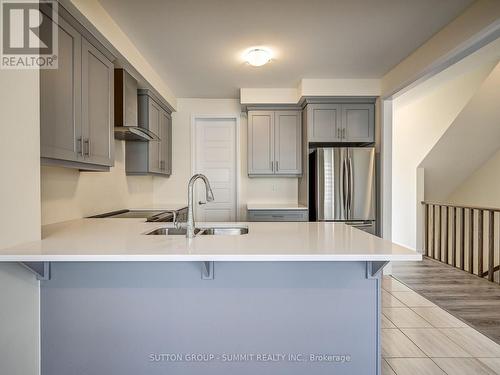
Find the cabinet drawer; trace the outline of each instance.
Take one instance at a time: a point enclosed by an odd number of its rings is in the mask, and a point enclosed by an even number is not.
[[[281,221],[285,222],[290,221],[308,221],[308,210],[248,210],[248,221],[253,222],[276,222]]]

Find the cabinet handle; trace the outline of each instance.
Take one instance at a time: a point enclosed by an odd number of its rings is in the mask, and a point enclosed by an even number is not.
[[[83,138],[81,137],[80,136],[77,140],[77,154],[79,154],[83,157],[84,156],[83,149]]]
[[[276,161],[276,172],[280,171],[279,170],[279,163],[280,162]]]
[[[84,156],[90,157],[90,138],[89,140],[88,138],[84,140]]]
[[[270,164],[272,172],[274,172],[274,165],[273,161],[270,161]]]
[[[346,138],[345,134],[345,130],[347,129],[343,128],[342,131],[342,138],[345,139]]]
[[[339,128],[337,128],[337,138],[341,138],[341,133],[340,135],[341,129]]]

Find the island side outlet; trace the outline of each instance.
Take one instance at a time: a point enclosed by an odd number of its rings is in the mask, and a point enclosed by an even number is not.
[[[390,0],[322,1],[236,1],[32,0],[20,1],[0,0],[2,15],[2,64],[0,71],[1,164],[0,215],[0,375],[148,375],[297,374],[323,375],[492,374],[500,372],[500,314],[493,308],[500,289],[499,182],[491,175],[500,165],[500,106],[500,2],[484,0],[398,2]],[[10,63],[31,59],[40,63],[29,66]]]

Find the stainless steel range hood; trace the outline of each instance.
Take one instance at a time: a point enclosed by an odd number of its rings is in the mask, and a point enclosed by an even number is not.
[[[138,126],[138,114],[137,91],[138,87],[137,82],[125,69],[115,69],[114,76],[115,125],[114,130],[115,138],[128,141],[141,141],[145,142],[152,141],[159,141],[160,139],[156,134],[145,128]]]
[[[152,141],[158,141],[161,139],[157,135],[147,129],[136,126],[115,126],[114,131],[115,139],[130,141],[145,141],[143,142]]]

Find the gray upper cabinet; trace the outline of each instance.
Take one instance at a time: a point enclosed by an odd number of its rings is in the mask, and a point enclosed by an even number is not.
[[[145,115],[148,117],[143,119],[140,114],[139,126],[141,123],[148,124],[148,129],[160,137],[160,140],[162,140],[162,134],[160,134],[160,114],[161,110],[160,106],[153,101],[147,97],[143,96],[143,97],[147,102],[147,106],[144,104],[139,104],[139,110],[141,113],[141,107],[147,107],[147,113],[141,115]],[[146,144],[149,148],[148,152],[149,168],[149,172],[154,173],[161,173],[161,151],[160,142],[153,141]],[[140,121],[144,119],[144,122]]]
[[[42,164],[57,165],[85,170],[108,170],[113,164],[113,75],[113,64],[109,59],[87,40],[67,21],[59,13],[58,22],[58,69],[40,71],[40,76],[41,158]]]
[[[138,125],[147,129],[157,135],[161,141],[138,142],[136,141],[126,141],[126,173],[129,175],[149,175],[170,176],[172,172],[172,125],[171,114],[149,90],[138,90]]]
[[[270,175],[274,174],[274,112],[268,111],[250,111],[248,114],[248,175]]]
[[[344,131],[343,136],[345,141],[350,142],[374,142],[374,104],[342,104],[342,122]]]
[[[375,141],[374,134],[374,104],[369,103],[353,104],[308,104],[306,108],[308,139],[309,142],[349,143],[371,143]]]
[[[171,175],[172,169],[172,124],[171,115],[165,111],[161,111],[160,116],[160,130],[159,135],[161,140],[160,143],[160,169],[164,175]]]
[[[307,107],[307,115],[308,137],[310,142],[342,142],[341,107],[339,104],[309,104]]]
[[[81,139],[82,135],[81,120],[81,45],[82,39],[79,33],[63,19],[58,18],[58,52],[59,56],[58,69],[48,69],[40,70],[40,91],[41,139],[41,156],[45,158],[71,161],[75,162],[83,160]]]
[[[83,38],[82,43],[82,110],[83,150],[84,162],[96,165],[112,166],[114,162],[114,142],[113,129],[114,125],[113,98],[114,66],[106,57],[87,41]]]
[[[301,115],[300,111],[258,111],[248,111],[248,176],[299,176],[302,172],[302,161],[301,150],[302,128]]]
[[[301,122],[301,113],[298,111],[277,111],[275,114],[275,173],[282,175],[300,175],[302,159],[301,150],[302,145],[301,138],[302,133]]]

